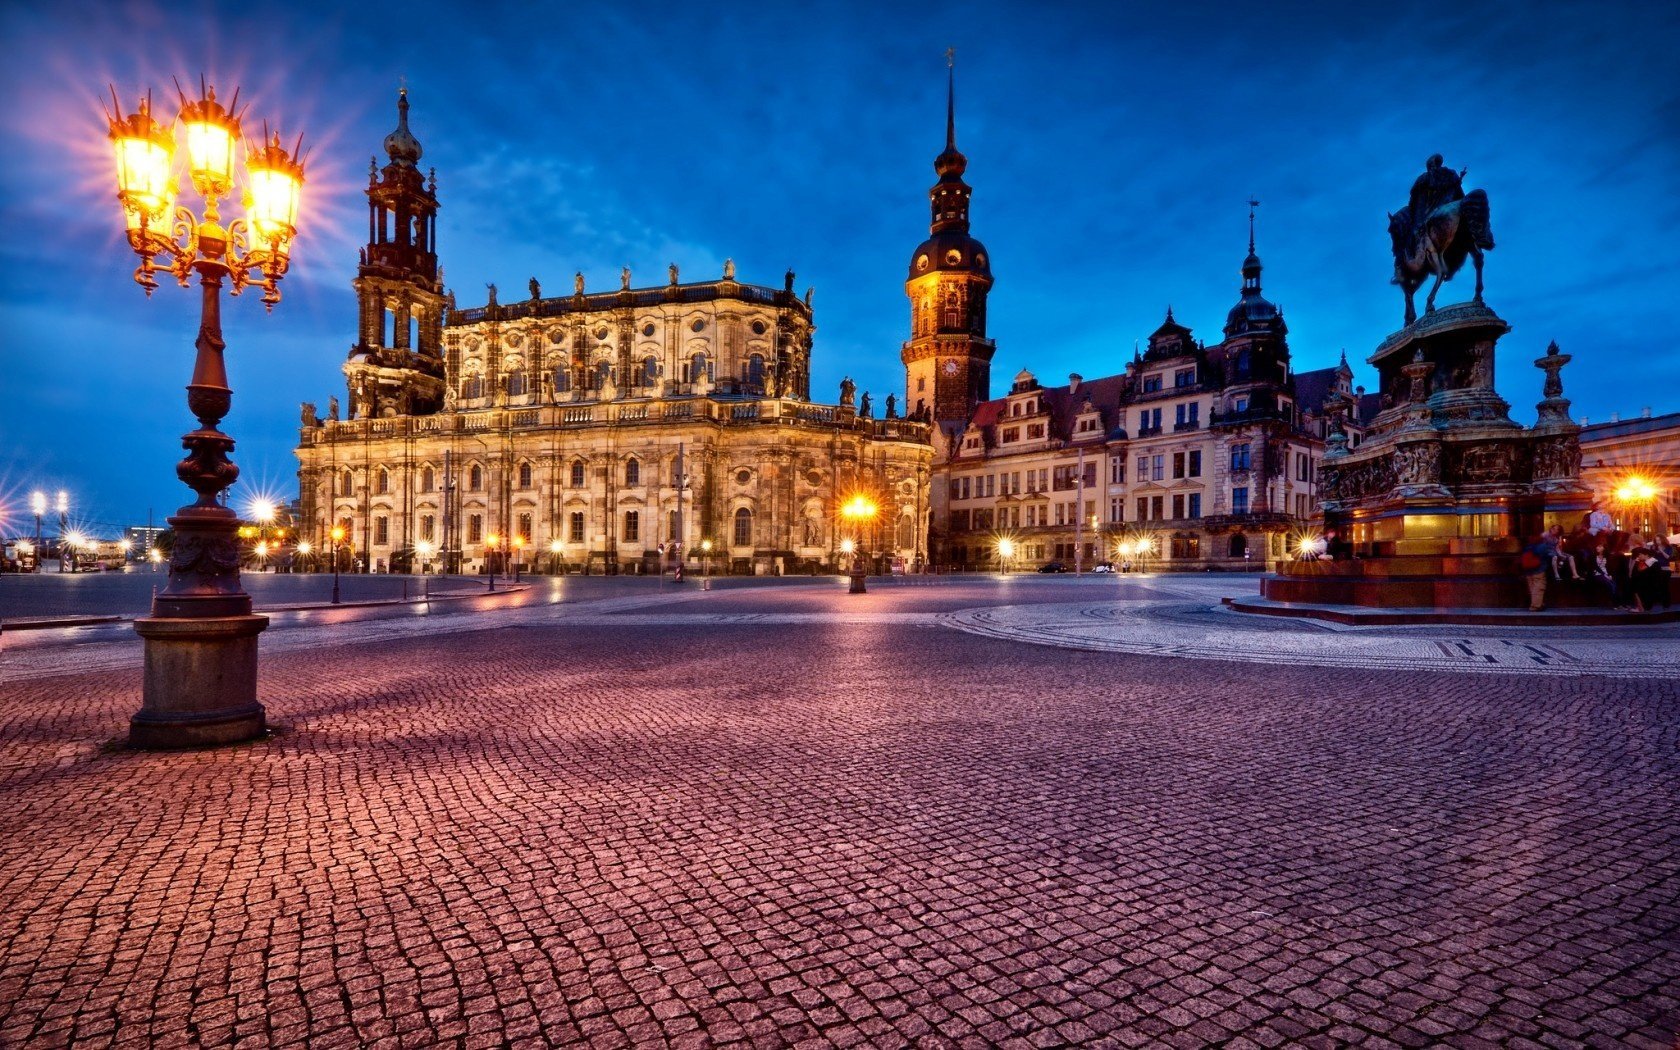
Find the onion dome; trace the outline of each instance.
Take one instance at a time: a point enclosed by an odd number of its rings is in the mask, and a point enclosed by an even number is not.
[[[914,279],[932,272],[957,272],[974,274],[990,280],[989,257],[983,244],[969,233],[969,204],[972,190],[962,179],[966,166],[966,157],[956,148],[954,125],[954,73],[948,79],[947,138],[945,148],[933,162],[940,181],[929,191],[931,210],[930,237],[915,249],[910,262],[909,278]]]
[[[408,116],[409,104],[405,87],[400,90],[398,103],[399,119],[398,127],[384,138],[383,147],[394,165],[414,167],[422,155],[422,146],[411,132],[408,125]]]
[[[1242,283],[1239,302],[1229,311],[1224,331],[1227,337],[1257,331],[1282,331],[1281,313],[1276,305],[1265,299],[1261,293],[1262,262],[1255,252],[1253,208],[1256,202],[1251,201],[1249,251],[1242,265]]]

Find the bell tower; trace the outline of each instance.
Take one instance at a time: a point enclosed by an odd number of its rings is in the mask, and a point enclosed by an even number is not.
[[[404,87],[398,97],[398,126],[382,143],[389,160],[382,169],[371,160],[366,194],[369,202],[369,241],[360,252],[355,288],[359,310],[358,337],[343,368],[348,383],[350,418],[435,414],[443,405],[442,329],[446,304],[436,252],[436,217],[438,208],[435,173],[424,179],[417,166],[423,149],[408,127],[409,101]]]
[[[906,288],[911,307],[911,338],[902,345],[901,357],[906,369],[906,409],[914,415],[924,411],[942,426],[959,428],[967,423],[978,403],[989,398],[991,361],[996,347],[986,336],[986,299],[993,282],[985,246],[970,234],[969,207],[972,190],[963,180],[967,159],[956,149],[954,125],[954,51],[948,50],[947,144],[933,164],[939,180],[929,191],[931,210],[930,236],[912,254]]]

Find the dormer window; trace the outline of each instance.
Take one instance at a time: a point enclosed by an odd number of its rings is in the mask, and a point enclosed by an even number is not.
[[[1156,373],[1145,376],[1143,381],[1142,392],[1147,393],[1158,392],[1162,390],[1163,384],[1163,378],[1161,374]]]

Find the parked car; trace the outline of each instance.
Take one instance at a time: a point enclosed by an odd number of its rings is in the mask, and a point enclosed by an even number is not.
[[[1103,562],[1093,566],[1091,571],[1094,573],[1111,574],[1116,572],[1115,565],[1111,562]]]
[[[1036,572],[1043,573],[1066,573],[1070,571],[1068,567],[1065,563],[1058,561],[1051,561],[1039,567]]]

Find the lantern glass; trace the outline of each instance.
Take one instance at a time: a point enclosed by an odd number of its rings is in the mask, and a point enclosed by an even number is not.
[[[131,226],[138,225],[135,212],[143,213],[149,222],[160,220],[166,215],[173,199],[170,175],[172,163],[172,155],[166,138],[160,135],[126,132],[115,136],[115,145],[119,194],[131,216]],[[142,115],[137,115],[130,121],[139,125]]]
[[[219,196],[227,193],[232,184],[232,175],[234,168],[234,151],[237,129],[230,116],[207,110],[200,119],[184,119],[185,139],[191,176],[194,186],[207,196]]]
[[[295,233],[301,190],[301,179],[285,166],[270,166],[253,164],[249,170],[247,216],[252,235],[252,249],[273,253],[283,258],[287,253],[289,241]]]

